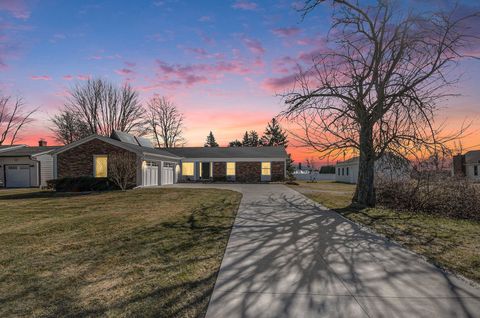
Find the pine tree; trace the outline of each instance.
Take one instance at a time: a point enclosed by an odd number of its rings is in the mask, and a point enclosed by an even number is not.
[[[229,147],[242,147],[242,142],[237,139],[233,141],[232,140],[229,144]]]
[[[282,146],[287,147],[288,143],[287,136],[286,132],[283,130],[276,119],[277,118],[273,118],[267,125],[264,135],[261,140],[262,145],[267,146]]]
[[[217,147],[219,146],[215,139],[214,135],[213,134],[211,130],[208,136],[207,135],[206,144],[205,142],[204,147]]]
[[[245,147],[250,145],[250,141],[248,132],[246,130],[245,133],[243,137],[242,143],[243,144],[241,145]]]
[[[251,132],[245,132],[242,142],[242,146],[247,147],[257,147],[261,145],[260,142],[260,140],[257,132],[253,130],[249,131]]]

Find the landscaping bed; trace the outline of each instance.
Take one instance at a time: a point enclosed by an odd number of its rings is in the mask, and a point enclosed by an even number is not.
[[[84,193],[60,193],[31,190],[0,190],[0,241],[2,248],[0,255],[0,316],[49,317],[67,316],[156,317],[202,317],[205,313],[239,202],[242,195],[232,191],[208,189],[177,189],[172,188]]]

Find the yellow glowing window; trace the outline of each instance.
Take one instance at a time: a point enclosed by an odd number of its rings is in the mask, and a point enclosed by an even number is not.
[[[108,158],[105,154],[101,156],[95,156],[94,159],[94,174],[96,178],[102,178],[107,177],[108,171]]]
[[[227,162],[226,167],[226,175],[229,176],[235,176],[235,162]]]
[[[263,176],[270,176],[271,174],[271,163],[269,162],[262,162],[261,165],[261,172]]]
[[[183,162],[182,165],[182,175],[185,176],[194,176],[194,163],[192,162]]]

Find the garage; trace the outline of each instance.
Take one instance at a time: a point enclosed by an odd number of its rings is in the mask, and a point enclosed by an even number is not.
[[[161,184],[164,185],[173,184],[174,182],[174,163],[170,162],[163,162],[162,168],[161,179]]]
[[[157,163],[149,161],[145,161],[143,167],[143,185],[146,186],[157,186],[158,184],[158,167]]]
[[[30,187],[30,165],[5,165],[5,175],[6,187],[13,188]]]

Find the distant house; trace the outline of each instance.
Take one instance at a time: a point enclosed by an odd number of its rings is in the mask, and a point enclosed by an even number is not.
[[[288,157],[284,147],[188,147],[161,149],[154,148],[149,140],[121,132],[116,131],[109,137],[93,135],[53,151],[55,178],[90,176],[101,178],[108,177],[111,164],[110,157],[114,154],[124,154],[133,159],[131,163],[136,169],[135,180],[130,180],[137,186],[150,186],[165,185],[180,182],[214,181],[235,182],[256,182],[283,181],[286,176],[286,161]]]
[[[480,150],[474,150],[468,152],[464,154],[457,155],[453,157],[452,171],[452,175],[456,176],[460,176],[468,178],[468,179],[476,182],[480,182]]]
[[[53,158],[51,153],[59,147],[57,146],[47,146],[46,141],[40,139],[38,147],[32,147],[24,145],[0,146],[0,187],[14,188],[33,187],[45,187],[47,180],[53,179]]]
[[[388,178],[397,180],[403,178],[408,178],[410,175],[411,167],[408,161],[395,155],[388,153],[375,162],[375,177],[380,178]],[[359,168],[359,157],[354,157],[347,160],[337,162],[335,166],[335,181],[356,184],[358,180]]]

